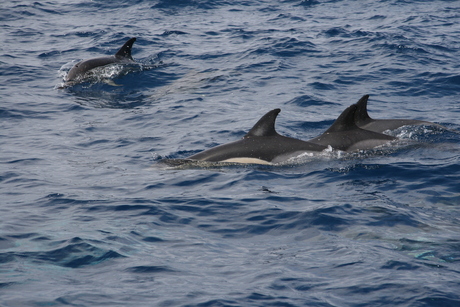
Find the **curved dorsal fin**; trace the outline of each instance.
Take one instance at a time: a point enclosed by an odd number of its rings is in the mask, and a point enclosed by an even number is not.
[[[133,38],[129,39],[118,51],[114,56],[120,59],[121,58],[127,58],[131,60],[133,60],[132,56],[131,55],[131,51],[133,43],[137,40],[136,39],[134,36]]]
[[[246,137],[265,136],[273,136],[278,135],[278,134],[275,129],[275,123],[277,115],[279,114],[281,110],[279,109],[274,109],[265,114],[252,128],[245,136]]]
[[[358,127],[355,123],[355,113],[357,109],[357,105],[353,104],[344,110],[339,116],[336,120],[325,132],[325,133],[330,132],[334,132],[345,131],[358,128]]]
[[[365,95],[356,103],[357,109],[355,113],[355,121],[357,125],[364,124],[365,124],[373,119],[368,115],[367,108],[367,104],[369,96],[370,95]]]

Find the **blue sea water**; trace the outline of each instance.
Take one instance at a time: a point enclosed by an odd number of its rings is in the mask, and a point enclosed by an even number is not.
[[[460,135],[451,130],[460,130],[460,2],[454,1],[382,0],[378,1],[306,0],[210,1],[193,0],[51,1],[3,1],[0,5],[0,270],[0,306],[460,306]],[[242,166],[176,169],[161,166],[162,158],[181,158],[242,137],[265,112],[281,107],[276,128],[281,134],[305,140],[321,134],[345,108],[370,93],[369,112],[373,118],[410,118],[440,123],[450,130],[428,127],[405,127],[393,132],[403,140],[392,147],[349,155],[333,154],[281,166]],[[137,37],[132,54],[140,66],[125,73],[110,76],[121,87],[93,81],[60,90],[65,73],[80,59],[114,54],[129,37]]]

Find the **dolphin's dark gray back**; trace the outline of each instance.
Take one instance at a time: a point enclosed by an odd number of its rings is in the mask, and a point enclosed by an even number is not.
[[[327,148],[327,147],[280,135],[275,131],[275,124],[276,118],[281,109],[275,109],[265,114],[252,128],[243,138],[237,141],[221,145],[188,157],[189,160],[215,162],[222,162],[228,160],[242,159],[246,158],[275,163],[282,162],[292,157],[296,157],[302,153],[309,152],[320,152]]]
[[[71,84],[78,83],[85,75],[88,71],[97,67],[101,67],[109,64],[116,63],[123,63],[130,62],[134,61],[131,55],[132,46],[136,39],[137,38],[131,38],[119,49],[115,55],[94,58],[81,61],[74,65],[67,75],[65,79],[66,83]]]
[[[406,119],[373,119],[368,115],[367,106],[369,95],[365,95],[356,103],[357,109],[355,113],[355,121],[358,126],[363,129],[375,132],[381,133],[387,130],[394,130],[399,128],[403,126],[412,125],[422,125],[437,126],[442,128],[447,130],[447,128],[437,124],[431,122],[425,121]]]
[[[359,128],[355,122],[355,114],[358,108],[356,104],[354,104],[345,109],[332,125],[321,135],[313,139],[309,140],[309,142],[326,146],[330,146],[335,149],[346,151],[364,150],[373,148],[397,139],[391,136]]]

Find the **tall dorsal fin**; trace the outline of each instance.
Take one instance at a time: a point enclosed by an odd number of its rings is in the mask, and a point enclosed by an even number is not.
[[[355,113],[357,109],[357,105],[353,104],[344,110],[332,125],[324,133],[333,132],[345,131],[353,129],[357,129],[358,127],[355,123]]]
[[[370,95],[365,95],[356,103],[357,109],[355,113],[355,123],[358,125],[362,125],[367,123],[373,119],[368,115],[367,108],[367,104],[369,96]]]
[[[131,55],[131,51],[133,43],[137,40],[136,39],[134,36],[133,38],[129,39],[119,50],[115,55],[115,57],[120,59],[123,58],[127,58],[134,61]]]
[[[278,109],[274,109],[265,114],[253,127],[245,136],[246,139],[246,137],[265,136],[273,136],[278,135],[278,134],[275,129],[275,123],[277,116],[280,112],[282,110]]]

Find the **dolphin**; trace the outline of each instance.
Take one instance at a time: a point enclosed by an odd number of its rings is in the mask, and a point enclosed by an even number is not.
[[[369,95],[365,95],[355,104],[357,107],[355,114],[355,121],[357,126],[363,129],[376,132],[381,133],[387,130],[394,130],[407,125],[420,125],[435,126],[444,129],[448,130],[449,129],[441,125],[426,121],[415,120],[407,119],[373,119],[368,115],[367,108],[367,104]]]
[[[265,114],[242,139],[206,150],[181,160],[185,162],[190,161],[225,162],[240,163],[263,164],[269,164],[280,163],[286,161],[290,158],[298,156],[303,153],[318,153],[328,148],[327,146],[312,143],[280,135],[275,129],[275,121],[281,109],[274,109]],[[168,164],[180,164],[178,163],[169,163],[165,161]]]
[[[362,129],[358,127],[355,121],[356,111],[358,110],[358,106],[354,104],[345,109],[332,125],[321,135],[308,141],[308,142],[326,146],[330,145],[332,148],[343,151],[350,152],[358,150],[365,150],[380,146],[397,139],[394,137],[380,133]]]
[[[65,86],[71,86],[80,82],[84,80],[87,73],[91,70],[95,68],[104,66],[109,64],[118,63],[124,64],[127,63],[135,63],[131,55],[132,46],[136,39],[137,38],[133,37],[128,40],[118,51],[115,55],[93,58],[81,61],[74,65],[70,70],[65,78]]]

